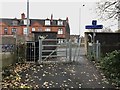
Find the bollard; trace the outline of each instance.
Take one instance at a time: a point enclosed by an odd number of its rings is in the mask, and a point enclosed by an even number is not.
[[[72,52],[71,47],[71,40],[69,40],[69,60],[71,63],[71,50]]]

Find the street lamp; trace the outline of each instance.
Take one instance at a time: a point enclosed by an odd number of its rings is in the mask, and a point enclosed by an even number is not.
[[[86,6],[85,5],[84,3],[80,9],[79,7],[79,20],[78,18],[79,22],[79,35],[80,37],[80,32],[81,28],[80,27],[82,19],[81,16],[82,18],[82,7]]]
[[[78,40],[78,44],[80,44],[80,36],[81,38],[80,34],[81,26],[80,28],[82,17],[81,19],[82,14],[81,16],[82,12],[82,8],[79,8],[79,20],[78,18],[79,22],[79,33]],[[81,6],[84,7],[86,5],[84,4]]]
[[[26,37],[26,41],[30,40],[29,39],[29,26],[30,22],[29,21],[29,0],[27,0],[27,34],[25,35]]]

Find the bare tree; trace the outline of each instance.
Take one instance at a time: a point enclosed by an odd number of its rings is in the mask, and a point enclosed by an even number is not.
[[[97,10],[97,12],[100,17],[100,19],[102,19],[107,20],[112,18],[117,19],[119,19],[120,17],[120,0],[105,0],[98,2],[97,5],[98,6],[96,10]]]
[[[115,31],[116,33],[120,33],[120,29]]]
[[[109,28],[105,27],[105,28],[100,31],[102,32],[114,32]]]

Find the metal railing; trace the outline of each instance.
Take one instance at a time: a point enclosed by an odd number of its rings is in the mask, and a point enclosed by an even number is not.
[[[101,47],[100,49],[101,46],[99,42],[98,41],[93,45],[94,44],[89,44],[88,47],[88,51],[87,52],[88,58],[92,59],[99,60],[101,56]]]

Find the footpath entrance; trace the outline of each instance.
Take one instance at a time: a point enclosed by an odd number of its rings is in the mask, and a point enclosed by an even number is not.
[[[78,51],[78,45],[75,49],[74,54],[72,52],[72,45],[71,41],[63,40],[66,42],[62,43],[57,43],[58,41],[58,39],[45,39],[43,40],[41,39],[37,42],[30,41],[26,43],[26,60],[29,62],[36,62],[40,63],[45,62],[66,62],[75,61],[76,58],[77,60],[76,56],[77,56],[79,52]]]
[[[80,42],[77,44],[72,44],[70,39],[69,41],[65,40],[64,41],[63,43],[58,43],[58,39],[44,39],[40,38],[39,41],[36,42],[30,41],[25,44],[27,44],[26,51],[26,58],[27,62],[34,62],[32,63],[36,62],[40,63],[51,62],[67,62],[78,61],[78,59],[80,51]]]
[[[77,40],[80,42],[78,43],[72,43],[70,39],[69,40],[67,39],[60,39],[63,41],[61,42],[59,38],[57,40],[57,33],[55,32],[32,32],[34,33],[34,37],[33,41],[27,41],[26,44],[26,60],[27,62],[31,62],[36,63],[34,62],[40,63],[51,62],[55,63],[53,62],[68,62],[77,61],[78,59],[78,57],[80,53],[80,43],[81,39]]]

